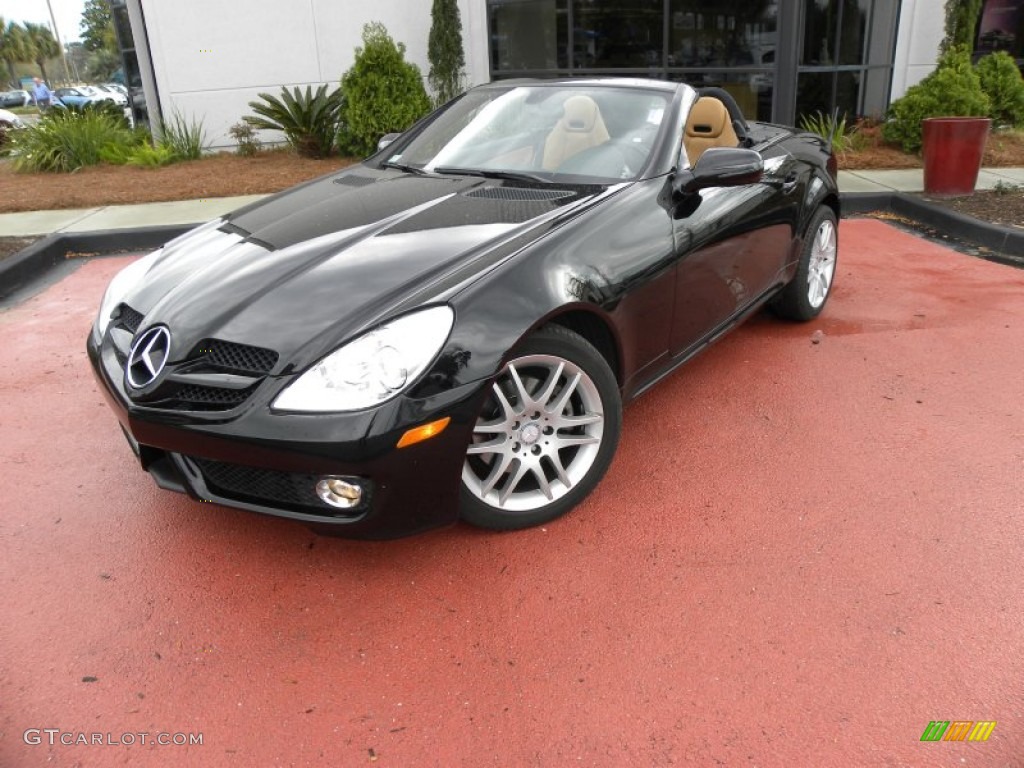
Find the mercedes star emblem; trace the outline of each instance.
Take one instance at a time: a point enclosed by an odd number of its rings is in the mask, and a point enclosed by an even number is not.
[[[138,389],[145,387],[155,381],[165,366],[170,350],[170,332],[165,326],[158,326],[149,330],[136,340],[131,349],[126,369],[126,377],[128,382],[133,388]]]

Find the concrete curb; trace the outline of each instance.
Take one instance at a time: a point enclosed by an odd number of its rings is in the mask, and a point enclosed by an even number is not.
[[[5,298],[43,274],[64,259],[69,253],[102,254],[126,250],[136,250],[153,249],[196,226],[194,225],[170,225],[127,230],[108,230],[85,232],[56,233],[39,240],[17,254],[0,263],[0,299]]]
[[[988,260],[1019,267],[1024,256],[1024,229],[989,223],[931,204],[912,194],[894,192],[890,193],[853,193],[841,196],[841,204],[844,215],[877,211],[887,211],[912,220],[995,252],[985,256]]]
[[[156,248],[198,224],[155,226],[143,228],[60,233],[50,235],[0,263],[0,299],[5,298],[43,274],[66,257],[67,253],[91,253],[102,254],[125,250],[140,250]],[[879,211],[892,212],[993,251],[985,257],[999,263],[1020,267],[1024,266],[1024,230],[984,222],[928,203],[913,195],[895,192],[842,193],[841,205],[844,216]]]

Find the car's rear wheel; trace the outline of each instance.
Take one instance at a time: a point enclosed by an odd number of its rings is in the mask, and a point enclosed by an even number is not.
[[[615,378],[604,357],[581,336],[561,326],[547,326],[523,343],[495,378],[474,429],[462,471],[461,514],[465,521],[487,529],[517,529],[545,523],[567,512],[589,494],[603,476],[615,452],[621,428],[621,402]]]
[[[793,279],[778,296],[773,303],[773,308],[781,317],[801,321],[811,320],[821,312],[831,291],[837,263],[838,240],[836,218],[831,208],[822,205],[813,215],[807,230],[797,270]]]

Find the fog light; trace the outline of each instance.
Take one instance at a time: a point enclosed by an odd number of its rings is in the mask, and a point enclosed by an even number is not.
[[[331,476],[325,476],[318,481],[315,488],[318,497],[327,504],[338,508],[349,509],[358,505],[361,501],[363,492],[360,486],[342,478]]]

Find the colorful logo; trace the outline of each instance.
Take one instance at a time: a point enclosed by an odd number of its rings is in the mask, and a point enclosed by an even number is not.
[[[930,721],[921,737],[920,741],[987,741],[996,725],[996,721]]]

